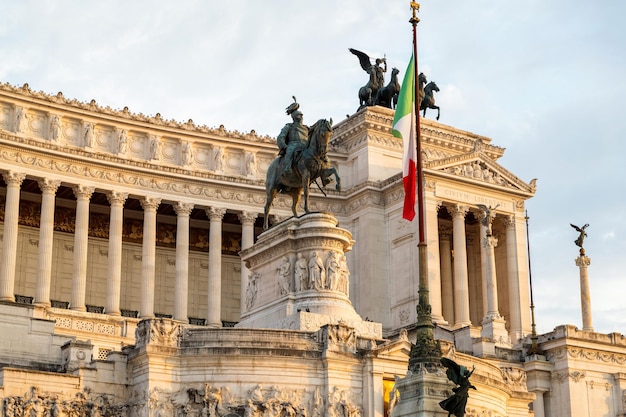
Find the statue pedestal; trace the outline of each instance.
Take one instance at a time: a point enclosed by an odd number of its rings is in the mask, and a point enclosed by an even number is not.
[[[246,309],[236,327],[289,329],[293,330],[316,331],[325,325],[341,323],[355,329],[357,335],[372,338],[382,338],[382,324],[364,321],[355,311],[349,299],[349,272],[345,256],[354,243],[350,232],[337,226],[337,221],[332,215],[325,213],[311,213],[298,218],[290,218],[260,235],[257,242],[251,247],[240,252],[241,257],[250,271],[248,286],[246,292]]]
[[[448,414],[438,403],[444,400],[450,395],[451,385],[448,381],[444,368],[436,365],[429,369],[425,364],[417,372],[409,375],[397,382],[397,388],[399,392],[400,398],[399,402],[394,406],[391,417],[418,416],[448,416]]]

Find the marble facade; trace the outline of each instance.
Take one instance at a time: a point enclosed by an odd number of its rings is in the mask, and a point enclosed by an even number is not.
[[[401,143],[391,135],[392,110],[373,106],[364,109],[335,125],[328,158],[341,175],[343,190],[311,193],[312,216],[291,219],[290,197],[277,196],[272,209],[274,228],[262,231],[265,171],[277,153],[275,138],[170,120],[87,103],[4,84],[0,86],[0,326],[0,394],[3,415],[218,416],[384,416],[389,414],[389,395],[395,381],[439,379],[432,391],[436,398],[452,388],[434,372],[406,376],[417,306],[417,224],[402,220]],[[577,411],[586,404],[609,415],[623,415],[626,367],[623,335],[600,335],[566,326],[539,338],[544,355],[526,356],[530,323],[524,204],[535,193],[535,181],[525,182],[497,163],[505,151],[490,139],[426,119],[422,120],[428,273],[435,332],[448,356],[467,366],[476,365],[475,382],[480,392],[470,397],[467,415],[534,416],[594,415]],[[480,205],[494,208],[488,234]]]

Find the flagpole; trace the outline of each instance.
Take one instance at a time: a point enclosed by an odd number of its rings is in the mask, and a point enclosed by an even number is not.
[[[423,168],[421,147],[420,108],[417,43],[417,25],[420,20],[416,14],[419,9],[419,4],[411,0],[412,18],[408,21],[412,24],[413,30],[414,87],[414,111],[416,115],[416,171],[418,214],[419,239],[418,248],[419,270],[419,290],[417,310],[416,344],[412,346],[409,361],[409,370],[414,371],[419,369],[420,363],[429,362],[438,362],[442,355],[439,342],[434,340],[434,326],[431,314],[432,309],[429,300],[429,287],[427,269],[427,245],[425,240],[424,211]]]

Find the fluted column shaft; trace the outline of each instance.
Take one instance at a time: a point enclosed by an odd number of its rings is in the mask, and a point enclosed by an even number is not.
[[[239,217],[242,227],[242,241],[241,245],[242,249],[246,249],[250,247],[254,244],[254,222],[257,216],[257,213],[245,212],[240,212]],[[241,295],[240,312],[243,313],[246,309],[246,291],[248,283],[249,270],[243,261],[241,263]]]
[[[42,197],[40,223],[37,277],[35,304],[46,306],[50,306],[51,271],[52,267],[53,236],[54,226],[55,195],[61,181],[56,180],[43,179],[39,181],[39,186],[42,191]]]
[[[162,199],[151,197],[145,197],[141,200],[141,204],[144,211],[143,235],[142,248],[142,280],[141,317],[154,317],[155,273],[156,251],[156,211]]]
[[[453,236],[454,258],[454,293],[455,321],[454,326],[458,328],[467,326],[471,324],[469,302],[469,288],[468,279],[467,256],[466,238],[465,217],[468,211],[468,207],[457,205],[447,207],[453,218]]]
[[[174,313],[174,319],[186,322],[188,321],[188,286],[189,264],[189,235],[190,215],[193,209],[194,204],[177,202],[174,206],[174,209],[177,214],[176,255],[175,280]]]
[[[210,219],[209,244],[209,261],[208,284],[208,304],[207,323],[209,327],[221,327],[221,272],[222,238],[222,219],[226,209],[220,208],[210,208],[205,211]]]
[[[108,258],[108,273],[109,271],[106,306],[106,312],[111,315],[120,315],[121,278],[122,266],[122,239],[123,217],[123,206],[128,196],[127,193],[112,191],[107,194],[110,205],[110,224],[109,235]]]
[[[87,271],[88,249],[89,215],[89,201],[94,191],[94,187],[89,187],[77,185],[72,188],[77,199],[74,241],[72,288],[71,302],[70,305],[72,309],[79,311],[86,311],[85,303]]]
[[[485,249],[486,259],[485,268],[486,266],[486,283],[487,305],[487,311],[483,321],[487,320],[498,319],[500,318],[498,301],[496,269],[495,260],[495,248],[498,242],[498,239],[491,235],[483,236],[482,243]]]
[[[442,295],[442,311],[445,320],[451,323],[454,323],[454,305],[453,282],[452,267],[451,230],[445,229],[440,232],[440,248]]]
[[[14,291],[17,250],[18,227],[20,188],[26,174],[10,171],[3,174],[4,181],[7,185],[7,190],[6,194],[2,251],[0,266],[0,300],[7,301],[15,301]]]
[[[515,216],[511,215],[505,219],[506,235],[507,271],[509,314],[508,320],[510,329],[509,332],[513,341],[516,341],[523,336],[522,326],[521,305],[521,298],[519,272],[517,261],[517,238]]]
[[[582,254],[575,260],[576,264],[579,268],[581,299],[581,306],[583,326],[583,330],[593,332],[591,301],[588,272],[588,267],[590,264],[590,258]]]
[[[442,299],[439,242],[438,212],[441,206],[441,202],[431,197],[427,197],[425,203],[425,211],[426,221],[425,228],[427,248],[427,262],[428,280],[429,302],[431,306],[431,316],[433,321],[437,323],[443,323],[444,319],[442,313]]]

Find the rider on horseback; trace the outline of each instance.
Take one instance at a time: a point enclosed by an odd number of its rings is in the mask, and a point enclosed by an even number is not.
[[[302,123],[303,119],[303,114],[299,110],[299,105],[294,97],[294,103],[290,104],[286,109],[287,115],[291,115],[293,122],[285,125],[281,131],[277,138],[277,144],[280,150],[279,155],[283,156],[283,175],[292,175],[292,170],[295,152],[302,149],[308,140],[309,128]]]

